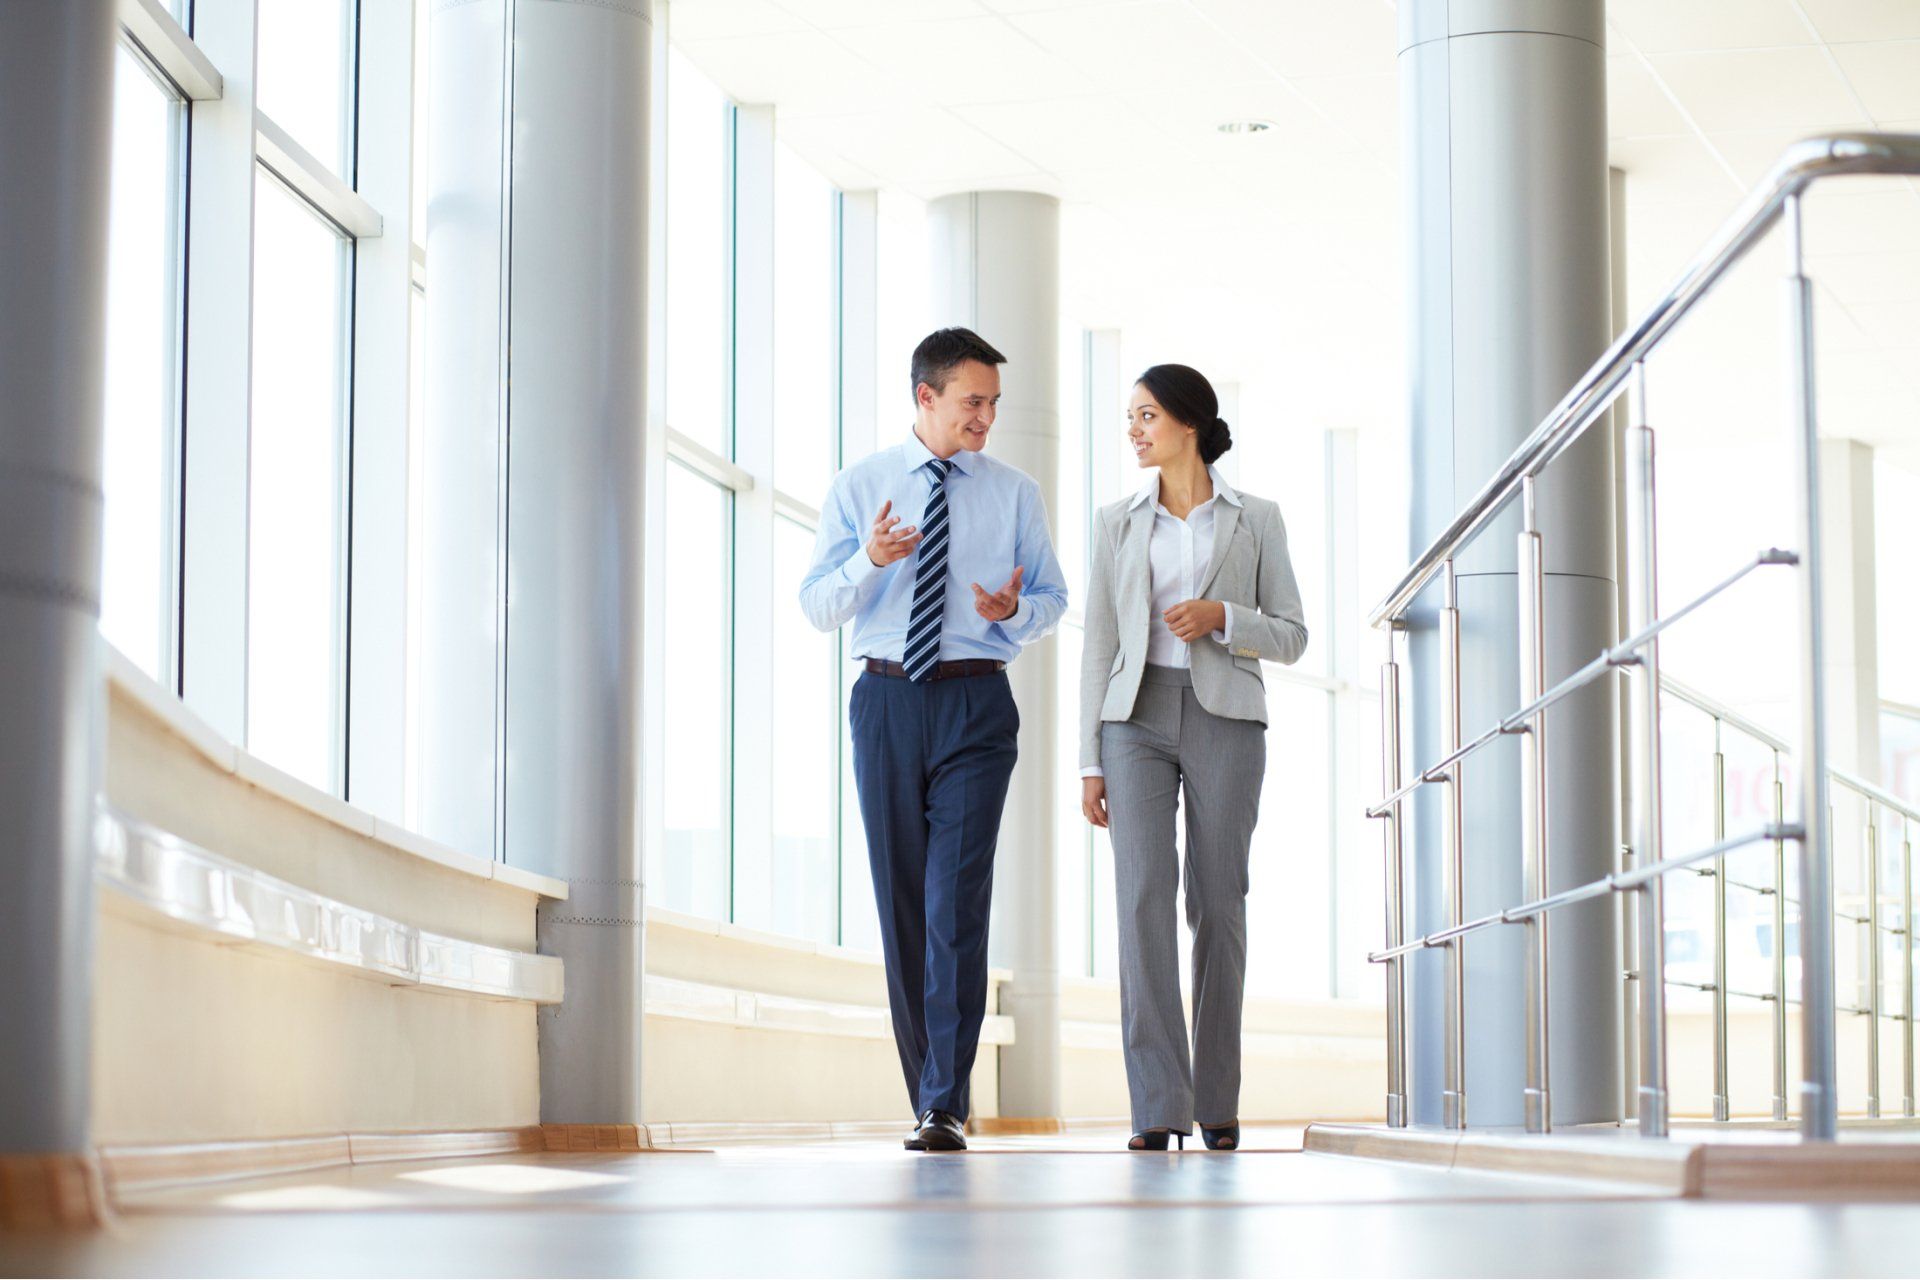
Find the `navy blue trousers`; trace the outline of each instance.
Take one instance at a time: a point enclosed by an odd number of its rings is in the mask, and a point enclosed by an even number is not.
[[[1005,672],[919,683],[866,672],[857,680],[850,702],[854,765],[877,902],[894,1035],[914,1114],[940,1109],[965,1121],[969,1113],[969,1086],[987,994],[987,940],[995,846],[1017,750],[1019,718]]]

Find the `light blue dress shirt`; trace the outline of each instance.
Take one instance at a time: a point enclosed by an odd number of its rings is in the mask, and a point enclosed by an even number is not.
[[[945,483],[950,524],[946,592],[940,646],[940,660],[987,659],[1011,662],[1023,647],[1053,632],[1067,606],[1067,589],[1049,536],[1044,503],[1037,483],[1024,473],[985,454],[961,450]],[[851,657],[902,661],[919,552],[884,567],[874,565],[864,549],[875,517],[887,501],[903,525],[919,525],[934,483],[925,465],[936,456],[913,434],[904,443],[878,452],[838,473],[823,506],[812,563],[800,590],[800,602],[809,620],[821,631],[831,631],[852,620]],[[971,583],[993,593],[1005,587],[1016,565],[1024,568],[1022,591],[1016,612],[1001,622],[988,622],[975,609]]]

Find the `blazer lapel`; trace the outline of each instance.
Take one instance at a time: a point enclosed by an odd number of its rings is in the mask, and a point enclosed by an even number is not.
[[[1216,507],[1215,535],[1209,567],[1200,587],[1200,594],[1204,599],[1206,592],[1210,589],[1224,562],[1237,528],[1241,508],[1222,501]]]
[[[1154,513],[1153,503],[1143,501],[1130,509],[1118,560],[1119,573],[1116,578],[1123,580],[1136,573],[1144,580],[1148,572],[1148,559]]]

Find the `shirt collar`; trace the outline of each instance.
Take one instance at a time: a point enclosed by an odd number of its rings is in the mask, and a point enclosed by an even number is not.
[[[937,457],[921,440],[916,433],[910,430],[908,438],[902,448],[907,463],[906,470],[912,472],[920,469]],[[964,448],[947,461],[963,474],[971,475],[975,464],[976,455]]]
[[[1242,500],[1238,494],[1215,467],[1209,465],[1208,472],[1214,491],[1214,496],[1235,507],[1243,507]],[[1129,511],[1138,507],[1143,503],[1157,501],[1159,478],[1157,474],[1133,496],[1129,504]]]

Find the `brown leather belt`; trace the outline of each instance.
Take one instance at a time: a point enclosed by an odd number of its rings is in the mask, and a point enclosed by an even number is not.
[[[939,662],[925,679],[936,680],[991,675],[1004,670],[1007,664],[1001,661],[984,659]],[[907,671],[902,663],[869,657],[866,661],[866,670],[870,673],[897,678],[907,678]]]

